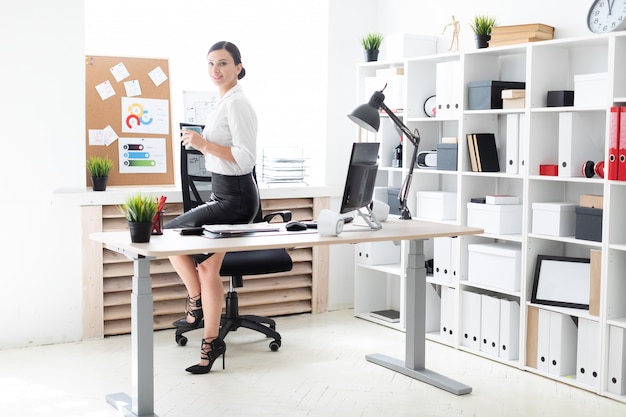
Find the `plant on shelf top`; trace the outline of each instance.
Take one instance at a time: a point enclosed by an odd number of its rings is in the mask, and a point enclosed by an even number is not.
[[[86,164],[91,176],[94,177],[108,177],[110,172],[113,167],[113,161],[106,156],[104,158],[96,156],[92,156],[87,160]]]
[[[487,15],[476,15],[472,23],[470,23],[471,26],[476,35],[490,35],[493,27],[496,23],[496,19]]]
[[[123,205],[117,207],[129,222],[152,222],[157,210],[158,203],[156,197],[139,193],[127,197]]]
[[[376,50],[380,49],[380,46],[384,37],[381,33],[375,33],[371,32],[373,33],[369,33],[364,37],[361,40],[362,45],[365,50]]]

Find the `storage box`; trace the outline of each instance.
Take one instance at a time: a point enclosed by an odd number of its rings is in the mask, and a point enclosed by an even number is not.
[[[375,265],[398,264],[400,263],[400,246],[395,244],[393,241],[386,241],[382,242],[364,242],[356,244],[356,259],[357,263],[367,265]]]
[[[608,92],[608,73],[593,73],[595,74],[574,75],[574,106],[592,107],[597,106],[601,106],[603,107],[607,105],[606,99]]]
[[[457,171],[457,166],[458,144],[446,143],[439,143],[437,146],[437,169],[442,170]]]
[[[525,107],[525,90],[521,89],[505,89],[501,91],[501,96],[503,100],[503,109],[519,109]]]
[[[560,90],[558,91],[548,91],[547,96],[547,107],[555,107],[574,106],[574,91],[570,90]]]
[[[579,205],[582,207],[596,208],[603,209],[603,195],[582,194],[579,198]]]
[[[469,83],[469,109],[472,110],[499,109],[503,109],[503,103],[501,95],[504,89],[525,89],[525,82],[491,81],[475,81]]]
[[[390,208],[389,214],[400,215],[400,203],[398,197],[401,188],[388,187],[387,190],[387,203]]]
[[[521,261],[521,249],[519,245],[512,243],[488,243],[486,244],[472,244],[468,245],[468,281],[487,286],[505,289],[511,291],[520,291]]]
[[[602,217],[603,209],[575,206],[576,222],[575,238],[579,239],[602,242]]]
[[[532,203],[532,232],[538,234],[554,236],[574,236],[576,227],[576,216],[575,211],[576,203],[566,202],[542,202],[542,203]]]
[[[413,34],[387,34],[381,48],[381,59],[389,61],[399,61],[407,58],[428,55],[433,55],[437,53],[437,37]]]
[[[540,175],[549,176],[558,176],[558,165],[554,164],[543,164],[541,165],[540,166]]]
[[[467,225],[471,227],[478,227],[484,229],[484,233],[497,234],[514,234],[521,233],[522,229],[522,205],[500,205],[471,203],[467,203]]]
[[[415,215],[420,218],[435,220],[456,220],[456,193],[452,192],[436,191],[418,191],[416,194],[416,199],[417,201]]]

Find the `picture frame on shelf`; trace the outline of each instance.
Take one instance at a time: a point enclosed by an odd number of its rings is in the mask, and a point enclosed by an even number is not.
[[[547,255],[538,255],[536,265],[531,299],[531,303],[588,310],[589,306],[590,276],[590,259],[571,257]]]

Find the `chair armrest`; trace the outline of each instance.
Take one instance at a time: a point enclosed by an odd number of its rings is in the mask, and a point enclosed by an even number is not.
[[[291,221],[292,217],[292,213],[288,210],[283,210],[285,211],[272,212],[268,214],[263,217],[263,221],[267,222],[269,223],[274,217],[279,216],[282,218],[282,222],[287,222]]]

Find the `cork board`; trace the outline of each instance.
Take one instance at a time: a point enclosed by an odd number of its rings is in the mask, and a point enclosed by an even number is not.
[[[114,167],[109,176],[108,185],[174,185],[172,130],[170,100],[169,66],[167,59],[138,58],[102,56],[85,56],[86,78],[86,129],[85,133],[86,149],[86,159],[92,156],[107,156],[114,161]],[[91,185],[91,179],[86,169],[86,185]]]

